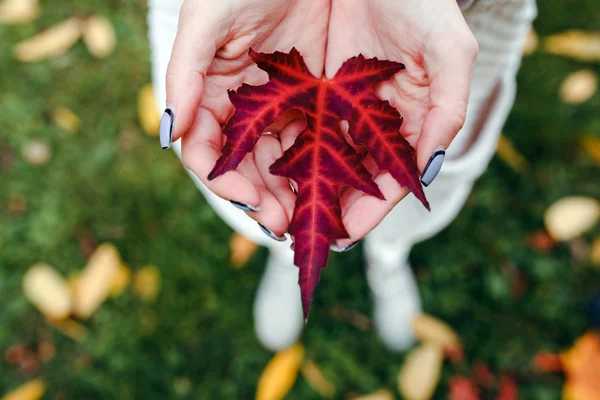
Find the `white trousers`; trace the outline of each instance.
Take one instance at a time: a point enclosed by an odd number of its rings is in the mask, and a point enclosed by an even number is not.
[[[465,125],[448,149],[443,167],[435,180],[425,191],[431,206],[431,212],[427,212],[413,194],[402,200],[366,238],[365,249],[367,253],[382,255],[388,249],[409,248],[415,243],[431,237],[444,228],[454,219],[462,207],[475,181],[485,170],[495,151],[500,132],[514,101],[516,87],[515,76],[520,64],[523,45],[537,11],[534,0],[475,0],[473,5],[463,14],[479,43],[480,51],[476,63]],[[149,0],[148,24],[153,68],[153,81],[157,96],[157,106],[162,113],[166,102],[165,84],[166,72],[177,30],[179,10],[183,0]],[[190,175],[209,203],[225,222],[239,233],[277,252],[289,252],[289,242],[277,242],[267,237],[259,228],[257,224],[229,203],[210,192],[190,170]],[[177,154],[181,156],[180,140],[172,145]]]

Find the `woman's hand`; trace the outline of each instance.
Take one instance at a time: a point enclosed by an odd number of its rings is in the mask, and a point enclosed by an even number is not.
[[[256,210],[247,214],[279,236],[286,232],[293,212],[295,198],[287,179],[271,175],[268,168],[282,153],[280,142],[273,136],[265,135],[258,142],[253,152],[248,155],[235,171],[231,171],[210,181],[206,180],[220,154],[224,139],[221,127],[234,111],[226,93],[230,89],[236,89],[243,83],[258,85],[267,82],[267,74],[257,68],[247,54],[251,47],[260,52],[288,51],[293,47],[298,48],[312,73],[319,77],[323,70],[330,5],[330,0],[186,0],[182,7],[177,35],[167,73],[167,103],[174,117],[172,135],[173,141],[183,137],[182,150],[183,163],[216,195]],[[161,144],[170,146],[169,113],[165,115],[167,130],[161,128]],[[292,121],[284,130],[302,129],[302,124]]]
[[[455,0],[332,0],[326,59],[326,75],[332,78],[345,60],[360,53],[367,57],[376,57],[405,63],[406,69],[378,88],[378,96],[387,100],[404,116],[404,122],[400,132],[416,150],[419,170],[423,172],[433,154],[438,150],[447,148],[464,123],[470,89],[471,77],[478,50],[478,46]],[[386,201],[379,200],[350,188],[342,196],[343,222],[351,238],[337,241],[337,247],[342,249],[363,237],[375,227],[399,201],[409,193],[386,172],[380,172],[372,159],[366,158],[366,165],[374,175]],[[430,170],[426,180],[432,179]]]

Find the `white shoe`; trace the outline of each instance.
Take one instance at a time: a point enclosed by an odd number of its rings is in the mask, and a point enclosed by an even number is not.
[[[364,245],[367,267],[367,277],[374,301],[374,310],[373,319],[377,334],[382,341],[390,350],[401,351],[409,347],[414,341],[414,335],[411,325],[413,318],[421,312],[421,304],[417,286],[410,267],[407,262],[408,254],[410,250],[410,246],[387,246],[367,240]]]
[[[258,339],[265,348],[274,351],[280,350],[288,347],[297,341],[300,336],[304,326],[300,293],[298,281],[299,272],[297,267],[293,264],[293,252],[288,249],[277,250],[272,249],[270,253],[265,271],[258,289],[254,305],[254,311],[255,329]]]

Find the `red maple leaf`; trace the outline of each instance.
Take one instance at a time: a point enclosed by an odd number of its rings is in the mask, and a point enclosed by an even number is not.
[[[259,86],[242,85],[236,92],[230,92],[230,99],[236,110],[223,130],[227,138],[220,157],[208,178],[212,179],[238,166],[247,153],[251,152],[264,130],[290,109],[300,109],[306,117],[307,127],[296,139],[295,143],[270,168],[271,173],[294,180],[299,187],[293,217],[288,230],[294,237],[295,256],[294,261],[300,270],[300,284],[304,314],[307,319],[314,290],[320,278],[320,269],[326,266],[331,243],[349,236],[343,224],[339,195],[341,188],[351,187],[380,199],[384,199],[372,176],[362,164],[362,158],[344,138],[339,129],[340,121],[349,121],[349,134],[355,144],[361,144],[366,148],[381,170],[386,170],[403,186],[408,187],[423,204],[429,209],[419,178],[414,149],[399,133],[402,117],[388,102],[377,99],[373,90],[375,85],[388,79],[405,67],[400,63],[357,56],[346,61],[333,79],[317,78],[310,73],[299,52],[293,48],[289,54],[279,52],[264,54],[250,50],[250,56],[259,68],[267,72],[270,79],[266,84]]]

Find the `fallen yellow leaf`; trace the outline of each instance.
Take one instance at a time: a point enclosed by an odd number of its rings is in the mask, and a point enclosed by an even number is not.
[[[23,281],[23,288],[25,297],[43,313],[46,318],[51,319],[64,319],[70,314],[72,306],[72,299],[70,290],[68,284],[62,276],[50,266],[45,264],[36,264],[29,269],[25,275]]]
[[[295,344],[287,349],[279,352],[271,359],[263,371],[258,383],[256,395],[256,400],[282,400],[292,387],[297,379],[298,371],[302,363],[304,356],[304,347],[300,344]]]
[[[81,318],[88,318],[110,294],[115,277],[121,264],[120,256],[116,248],[110,244],[101,244],[94,252],[89,259],[88,263],[75,282],[74,289],[74,313]]]
[[[600,203],[596,200],[592,198],[580,196],[572,196],[563,198],[552,204],[545,212],[544,218],[546,229],[553,238],[558,241],[568,241],[580,236],[595,225],[600,218]]]
[[[95,57],[99,59],[102,59],[110,55],[116,47],[117,42],[116,35],[113,25],[107,18],[100,16],[92,16],[85,21],[83,32],[83,40],[89,52]]]
[[[444,352],[441,346],[431,343],[424,343],[407,355],[403,366],[398,376],[398,390],[406,400],[427,400],[431,398],[438,384],[444,355]]]
[[[127,265],[121,264],[118,269],[114,279],[112,283],[110,296],[116,297],[120,296],[130,283],[131,279],[131,270]]]
[[[595,400],[600,399],[600,338],[596,332],[589,332],[579,338],[571,349],[562,353],[560,357],[566,377],[566,382],[563,388],[563,399],[568,400]]]
[[[160,274],[158,269],[154,266],[146,266],[135,272],[133,279],[133,286],[134,292],[141,301],[148,302],[154,302],[160,290]]]
[[[584,149],[594,160],[599,167],[600,165],[600,138],[590,134],[589,135],[585,135],[581,137],[580,141],[581,145]]]
[[[311,388],[325,398],[332,398],[335,394],[335,386],[327,379],[319,368],[315,363],[310,360],[306,360],[303,364],[301,368],[301,372],[304,379]]]
[[[573,58],[580,61],[600,61],[600,32],[588,32],[577,30],[572,30],[550,36],[545,41],[545,50],[551,54]]]
[[[28,39],[16,44],[13,51],[18,61],[25,62],[35,62],[61,55],[73,46],[81,36],[81,21],[77,18],[72,17]]]
[[[526,56],[531,55],[538,48],[539,42],[538,36],[534,30],[532,29],[529,33],[525,41],[523,49],[523,55]]]
[[[596,93],[598,84],[596,74],[590,70],[580,70],[567,76],[560,86],[559,95],[564,102],[568,104],[580,104],[585,102],[591,98]]]
[[[41,379],[35,379],[29,381],[13,390],[5,394],[0,400],[36,400],[41,399],[45,391],[45,382]]]
[[[52,114],[52,118],[54,123],[61,128],[67,132],[74,133],[79,130],[81,123],[80,118],[72,111],[70,109],[61,107],[54,110]]]
[[[372,393],[357,397],[352,397],[351,400],[394,400],[395,398],[392,392],[386,389],[382,389]]]
[[[600,236],[595,238],[591,247],[590,255],[590,259],[593,265],[597,267],[600,267]]]
[[[0,23],[5,24],[11,24],[13,25],[24,24],[32,21],[39,16],[39,6],[37,0],[5,0],[0,3]]]
[[[237,270],[245,266],[248,261],[256,251],[258,247],[258,245],[249,239],[244,236],[234,232],[230,239],[231,263]]]
[[[510,140],[503,135],[501,135],[498,142],[497,153],[498,157],[513,170],[518,173],[522,172],[528,167],[528,162],[526,158],[515,148]]]
[[[65,319],[63,320],[49,320],[48,323],[59,331],[66,336],[76,341],[79,341],[87,335],[87,328],[74,320],[70,319]]]
[[[146,84],[139,90],[138,97],[138,115],[140,123],[145,133],[149,136],[155,137],[158,136],[160,123],[159,113],[156,107],[156,103],[154,90],[152,84]]]
[[[412,319],[412,327],[416,337],[421,341],[438,345],[445,349],[452,348],[460,344],[460,339],[454,330],[446,323],[436,318],[426,314],[421,314]]]

